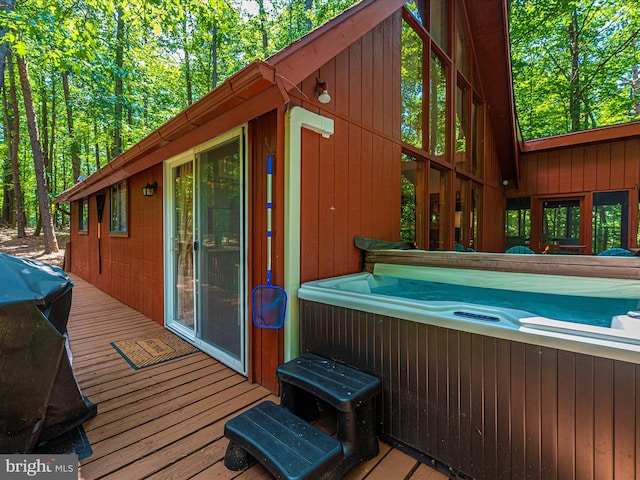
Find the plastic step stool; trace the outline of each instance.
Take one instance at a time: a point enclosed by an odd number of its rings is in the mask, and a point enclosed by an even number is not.
[[[343,464],[344,472],[357,463],[377,456],[379,448],[375,430],[375,397],[381,390],[381,382],[377,377],[348,366],[311,353],[305,353],[299,357],[277,367],[276,374],[281,383],[281,405],[295,414],[307,420],[313,420],[317,406],[316,397],[335,409],[337,424],[336,429],[338,440],[342,443],[345,458]]]
[[[225,457],[225,466],[232,470],[241,470],[253,463],[253,459],[257,460],[278,479],[297,480],[311,479],[336,480],[342,477],[341,465],[343,458],[343,450],[340,442],[283,408],[270,401],[265,401],[228,421],[225,425],[224,434],[230,441]]]

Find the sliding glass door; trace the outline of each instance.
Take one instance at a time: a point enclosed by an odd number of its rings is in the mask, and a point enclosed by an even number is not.
[[[242,130],[237,130],[197,150],[190,156],[168,163],[167,170],[170,183],[167,194],[166,223],[167,236],[166,263],[169,267],[166,284],[167,298],[167,327],[185,338],[204,351],[242,373],[246,373],[245,349],[246,302],[245,207],[244,135]]]

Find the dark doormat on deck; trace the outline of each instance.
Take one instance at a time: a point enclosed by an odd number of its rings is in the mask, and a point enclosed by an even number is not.
[[[183,340],[176,335],[168,331],[153,334],[110,343],[135,370],[140,369],[185,356],[199,351],[197,348]]]

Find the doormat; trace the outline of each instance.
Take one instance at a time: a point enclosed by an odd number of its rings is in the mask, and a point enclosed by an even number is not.
[[[185,356],[199,351],[198,349],[171,332],[165,331],[156,334],[148,335],[110,343],[119,354],[136,370],[154,365]]]

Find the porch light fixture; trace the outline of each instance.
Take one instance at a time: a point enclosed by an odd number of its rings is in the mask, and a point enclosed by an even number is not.
[[[142,189],[143,196],[147,197],[151,197],[154,196],[157,190],[157,185],[158,187],[157,181],[154,181],[153,184],[147,183]]]
[[[323,104],[327,104],[332,100],[327,90],[327,84],[318,77],[315,90],[319,102]]]

